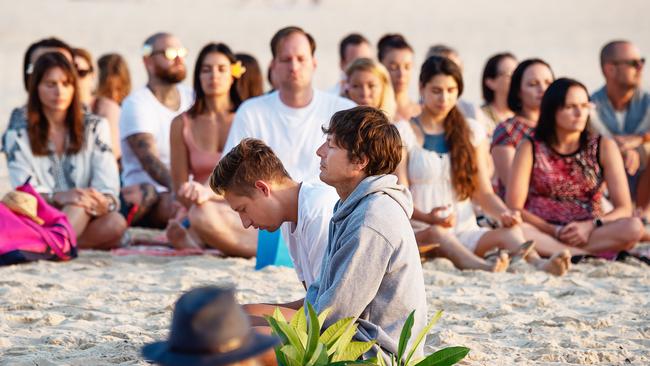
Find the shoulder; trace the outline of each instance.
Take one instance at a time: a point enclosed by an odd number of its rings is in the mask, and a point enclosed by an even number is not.
[[[7,132],[11,130],[27,129],[27,115],[26,106],[21,106],[23,107],[18,107],[13,109],[10,115],[9,124],[8,122]]]
[[[314,89],[314,100],[318,103],[325,104],[330,106],[337,111],[342,110],[353,108],[358,105],[349,99],[333,94]]]
[[[301,193],[300,191],[301,199],[301,210],[314,212],[323,211],[329,212],[330,216],[332,214],[335,203],[339,200],[339,198],[335,190],[331,187],[323,184],[308,182],[303,182],[301,186]]]
[[[264,113],[268,112],[274,109],[275,104],[279,98],[277,90],[272,92],[248,99],[241,104],[237,110],[235,114],[235,119],[239,119],[243,116],[260,115]]]
[[[603,153],[607,154],[620,151],[616,142],[612,138],[605,136],[598,135],[594,135],[589,137],[589,144],[598,144],[600,149]]]
[[[471,118],[465,118],[468,126],[471,132],[471,140],[473,145],[476,146],[480,145],[483,141],[487,139],[487,131],[484,126],[475,119]]]
[[[591,97],[592,101],[597,104],[602,102],[603,100],[603,98],[607,98],[605,85],[592,94]]]

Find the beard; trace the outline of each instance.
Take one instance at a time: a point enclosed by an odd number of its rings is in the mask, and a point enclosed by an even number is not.
[[[157,65],[156,64],[155,72],[155,76],[162,81],[171,84],[176,84],[184,80],[186,76],[186,69],[184,65],[182,65],[175,70],[173,70],[170,68],[163,68]]]

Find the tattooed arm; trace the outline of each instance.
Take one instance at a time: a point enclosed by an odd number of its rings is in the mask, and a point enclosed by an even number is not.
[[[148,133],[137,133],[127,137],[126,139],[129,146],[140,162],[143,168],[149,175],[152,179],[171,190],[172,184],[172,179],[168,167],[159,159],[154,136]]]

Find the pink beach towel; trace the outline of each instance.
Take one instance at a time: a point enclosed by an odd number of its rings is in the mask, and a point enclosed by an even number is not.
[[[43,225],[39,225],[28,217],[14,213],[3,204],[0,204],[0,265],[7,265],[38,260],[46,260],[65,261],[77,257],[77,251],[76,236],[64,213],[51,206],[33,189],[28,182],[15,190],[29,193],[37,199],[37,216],[44,221]]]

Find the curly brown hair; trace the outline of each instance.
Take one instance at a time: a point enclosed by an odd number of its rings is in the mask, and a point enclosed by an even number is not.
[[[463,200],[472,196],[477,187],[477,180],[478,168],[475,148],[471,140],[471,131],[463,115],[459,110],[457,106],[454,106],[445,118],[443,125],[445,132],[445,140],[450,151],[452,183],[458,200]],[[446,57],[436,56],[432,56],[427,59],[422,66],[419,81],[422,88],[434,77],[438,75],[443,75],[450,76],[456,81],[458,88],[458,96],[462,95],[463,87],[463,82],[461,70],[457,65]]]
[[[270,147],[260,140],[251,138],[245,138],[227,154],[223,157],[213,171],[209,179],[209,184],[212,190],[218,194],[224,194],[227,190],[240,195],[249,195],[254,189],[256,180],[263,180],[269,182],[280,182],[290,178],[290,176],[279,159]]]

